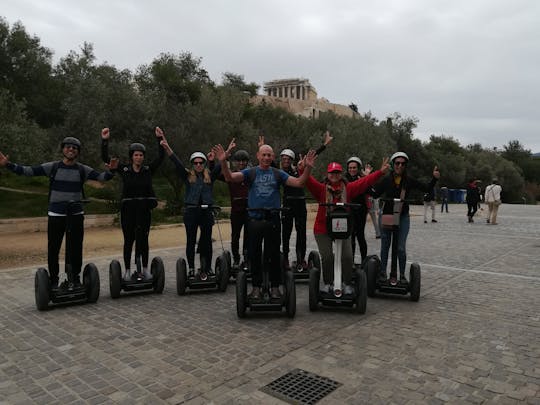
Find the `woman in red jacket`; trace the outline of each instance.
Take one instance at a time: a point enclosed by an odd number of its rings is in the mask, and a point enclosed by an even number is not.
[[[330,163],[327,168],[327,176],[324,182],[319,182],[312,175],[307,179],[306,186],[316,200],[320,203],[332,203],[343,202],[348,203],[358,195],[362,194],[389,170],[388,158],[384,158],[381,169],[351,182],[347,182],[342,176],[343,170],[341,164],[334,162]],[[328,207],[324,206],[319,206],[314,225],[314,234],[315,238],[321,258],[323,270],[323,278],[325,285],[325,291],[329,291],[331,285],[333,281],[334,268],[333,267],[333,256],[332,239],[328,236],[326,226],[326,214]],[[353,260],[351,243],[350,238],[343,243],[342,258],[342,272],[344,285],[343,290],[345,294],[351,294],[353,291],[351,284],[353,264]]]

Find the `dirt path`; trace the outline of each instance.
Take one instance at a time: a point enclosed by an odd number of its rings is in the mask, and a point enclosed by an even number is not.
[[[47,232],[32,232],[30,233],[0,233],[0,270],[11,268],[26,267],[47,264]],[[120,259],[122,255],[123,241],[122,230],[118,227],[97,227],[85,229],[84,246],[84,258],[113,255],[117,254]],[[185,242],[185,231],[183,225],[163,225],[151,228],[149,243],[151,249],[178,247],[184,250]],[[221,232],[225,241],[229,241],[231,232],[229,220],[220,221]],[[314,213],[309,212],[308,217],[308,230],[312,229],[313,225]],[[214,226],[213,233],[213,238],[219,240],[218,226]],[[63,248],[60,255],[61,261],[64,255]]]

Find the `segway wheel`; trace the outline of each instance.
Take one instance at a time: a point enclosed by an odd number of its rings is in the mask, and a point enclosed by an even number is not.
[[[420,297],[421,283],[421,274],[420,265],[417,263],[412,263],[410,269],[409,287],[410,289],[410,301],[418,302]]]
[[[163,293],[165,282],[165,271],[163,262],[160,257],[153,257],[151,264],[151,273],[153,277],[153,289],[154,293],[161,294]]]
[[[286,304],[286,313],[289,318],[294,318],[296,311],[296,288],[294,280],[294,275],[293,271],[289,270],[285,272]]]
[[[215,272],[218,277],[219,289],[220,292],[226,292],[227,287],[229,279],[229,267],[226,253],[222,253],[216,260],[215,265]]]
[[[365,271],[367,278],[367,294],[370,298],[375,296],[377,278],[380,271],[380,259],[376,256],[370,256],[367,261],[365,267]]]
[[[237,315],[239,318],[243,318],[246,316],[247,300],[247,282],[246,271],[241,270],[237,273],[236,280],[236,299]]]
[[[83,273],[83,283],[86,290],[87,298],[87,302],[94,303],[98,300],[100,292],[100,282],[99,273],[97,268],[94,263],[90,263],[85,266]]]
[[[315,311],[318,309],[319,295],[320,273],[320,269],[316,267],[310,267],[309,272],[309,311]]]
[[[318,251],[310,251],[310,252],[308,256],[308,268],[317,268],[320,272],[321,268],[321,263],[320,256]]]
[[[179,258],[176,263],[176,275],[177,295],[184,295],[186,290],[187,282],[187,267],[185,259]]]
[[[361,314],[365,314],[367,306],[367,279],[365,271],[361,267],[357,267],[355,272],[356,274],[355,286],[356,298],[356,312]]]
[[[120,297],[122,272],[120,263],[116,260],[112,260],[109,267],[109,282],[110,292],[111,298],[115,299]]]
[[[49,296],[50,286],[50,281],[48,271],[44,268],[39,268],[35,275],[35,299],[36,307],[39,311],[43,311],[47,309],[50,298]]]

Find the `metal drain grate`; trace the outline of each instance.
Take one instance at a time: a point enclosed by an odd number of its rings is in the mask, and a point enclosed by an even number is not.
[[[299,369],[295,369],[290,372],[280,377],[261,389],[261,391],[266,393],[291,404],[314,404],[338,388],[342,384],[330,379]]]

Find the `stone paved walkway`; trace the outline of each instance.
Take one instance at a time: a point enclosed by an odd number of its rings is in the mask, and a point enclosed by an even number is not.
[[[439,224],[424,224],[421,216],[412,217],[407,257],[422,264],[422,293],[418,304],[401,297],[379,297],[368,300],[367,314],[361,315],[345,310],[324,310],[309,313],[307,283],[297,284],[297,316],[292,320],[283,315],[256,314],[240,321],[236,316],[234,284],[224,293],[194,293],[183,296],[176,295],[174,265],[180,249],[153,251],[165,260],[167,281],[164,295],[146,294],[111,300],[108,289],[108,264],[112,257],[91,258],[101,271],[101,296],[97,304],[59,307],[45,312],[35,310],[33,286],[34,268],[0,271],[0,403],[13,404],[117,403],[121,404],[148,403],[228,404],[283,403],[259,389],[296,367],[337,381],[343,385],[321,400],[320,404],[397,403],[521,403],[540,404],[540,206],[501,206],[498,226],[489,226],[482,217],[473,224],[466,223],[465,207],[452,205],[450,214],[437,213]],[[369,222],[366,230],[370,253],[378,253],[379,243]],[[314,239],[309,237],[310,248],[315,248]]]

